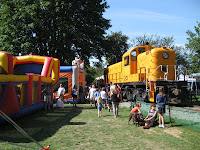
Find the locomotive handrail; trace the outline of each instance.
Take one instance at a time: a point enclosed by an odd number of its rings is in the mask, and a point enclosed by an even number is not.
[[[145,70],[146,74],[146,91],[148,91],[147,82],[147,67],[145,65],[146,72]]]
[[[155,73],[154,72],[158,70],[159,68],[163,66],[163,65],[159,65],[149,76],[149,87],[150,87],[149,91],[154,92],[152,91],[151,90],[151,75]],[[165,73],[169,74],[168,73],[169,70],[168,69],[169,66],[174,66],[175,67],[177,66],[175,65],[164,65],[166,66],[167,66],[167,71],[168,72],[163,72],[161,68],[161,70],[164,74],[164,78],[152,78],[155,79],[162,79],[166,80],[165,75]],[[176,76],[176,68],[175,69],[175,78]],[[153,79],[152,81],[154,81]],[[176,78],[175,79],[176,81]]]
[[[149,89],[152,93],[151,88],[151,82],[150,78],[153,73],[158,70],[158,67],[159,69],[161,65],[159,65],[149,76],[149,85],[150,89]]]
[[[148,91],[147,81],[148,83],[147,78],[147,67],[145,66],[143,67],[139,67],[140,71],[140,75],[141,73],[141,68],[145,68],[146,82],[145,80],[146,84],[146,91]],[[140,80],[140,79],[139,78],[139,80]]]

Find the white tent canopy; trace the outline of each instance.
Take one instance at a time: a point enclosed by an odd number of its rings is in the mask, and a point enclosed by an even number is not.
[[[96,80],[99,80],[104,79],[104,75],[101,76],[96,78]]]
[[[196,82],[196,79],[190,76],[191,75],[186,75],[185,77],[185,81],[190,82]],[[179,80],[183,81],[184,79],[184,75],[182,74],[179,75]]]

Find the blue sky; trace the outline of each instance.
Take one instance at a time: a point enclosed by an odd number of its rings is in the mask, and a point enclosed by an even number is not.
[[[196,21],[200,21],[200,0],[107,0],[107,4],[111,7],[105,10],[104,17],[111,20],[112,27],[106,32],[109,34],[112,32],[122,31],[123,34],[128,36],[130,41],[137,36],[141,36],[145,34],[149,35],[156,34],[162,37],[173,36],[175,40],[175,44],[180,45],[185,45],[187,42],[186,38],[188,37],[186,31],[189,30],[194,31],[194,26],[197,25]]]

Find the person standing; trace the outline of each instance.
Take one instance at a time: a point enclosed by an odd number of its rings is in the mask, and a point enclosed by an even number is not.
[[[95,85],[92,85],[92,87],[89,91],[88,95],[90,99],[90,101],[91,107],[94,102],[95,101],[94,96],[95,90],[96,92]]]
[[[59,97],[58,101],[57,99],[56,107],[58,107],[62,109],[64,108],[64,101],[63,103],[64,99],[65,89],[61,83],[57,93]]]
[[[96,88],[96,90],[94,94],[95,104],[96,109],[97,107],[97,101],[100,94],[100,89],[98,88]]]
[[[121,88],[119,84],[117,84],[117,89],[120,93],[121,92]]]
[[[61,83],[60,86],[58,90],[58,95],[61,101],[65,100],[64,99],[65,89]]]
[[[72,90],[73,103],[73,107],[77,107],[76,104],[77,106],[78,95],[77,86],[75,84]]]
[[[110,87],[109,88],[108,90],[107,94],[108,92],[107,97],[107,101],[106,104],[107,102],[108,111],[111,112],[112,105],[111,96]]]
[[[103,105],[104,101],[102,99],[100,95],[99,96],[97,100],[97,105],[98,113],[98,117],[101,117]]]
[[[51,97],[51,90],[48,84],[47,83],[46,88],[41,92],[44,93],[44,98],[45,106],[45,110],[50,109]]]
[[[117,86],[116,85],[112,85],[111,88],[111,93],[112,91],[111,95],[111,99],[113,107],[114,117],[117,118],[118,116],[119,107],[120,97],[119,99],[117,95],[120,94],[117,89]]]
[[[106,109],[106,104],[107,96],[106,89],[107,88],[103,87],[101,92],[100,93],[101,98],[102,98],[103,102],[102,105],[103,103],[103,108]]]
[[[164,92],[164,88],[162,87],[160,87],[159,90],[159,92],[156,97],[156,102],[158,105],[159,120],[159,128],[165,128],[164,124],[164,120],[165,106],[167,100],[167,96]]]

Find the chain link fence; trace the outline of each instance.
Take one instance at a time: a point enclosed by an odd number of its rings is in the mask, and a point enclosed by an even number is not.
[[[165,116],[165,122],[170,123],[170,117],[168,116],[171,116],[171,121],[183,126],[189,127],[189,128],[197,131],[200,132],[200,107],[195,107],[197,108],[191,107],[180,107],[170,106],[166,105],[166,112],[164,118]],[[150,103],[141,102],[142,105],[141,110],[143,112],[144,116],[147,115],[148,110],[150,110]],[[125,107],[126,107],[131,109],[131,105],[135,104],[134,103],[128,102],[124,102],[119,105]],[[169,110],[170,108],[170,112]],[[157,108],[156,109],[157,111]]]

